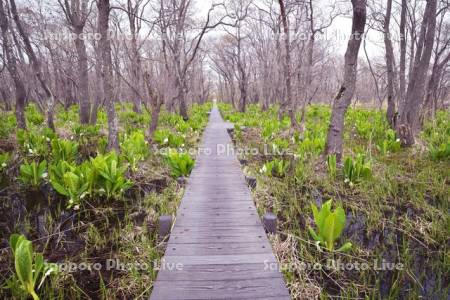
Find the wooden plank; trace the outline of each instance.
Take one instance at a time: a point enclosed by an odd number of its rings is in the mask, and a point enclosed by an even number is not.
[[[196,244],[187,243],[183,244],[173,244],[166,248],[166,255],[183,255],[187,256],[194,255],[220,255],[243,254],[253,254],[268,253],[272,252],[270,244],[266,241],[257,241],[259,242],[228,243],[218,242],[220,243]]]
[[[271,253],[253,254],[244,254],[222,255],[192,255],[188,256],[178,255],[164,255],[165,263],[169,264],[192,265],[208,265],[227,264],[266,263],[272,263],[276,262],[275,256]]]
[[[244,212],[255,212],[254,208],[250,206],[238,207],[240,206],[228,206],[230,207],[221,206],[220,203],[212,203],[214,204],[207,206],[199,205],[193,206],[195,205],[189,206],[187,204],[180,206],[180,212],[184,210],[189,210],[189,212],[193,214],[198,213],[214,213],[217,211],[220,213]]]
[[[264,278],[258,279],[215,281],[211,280],[205,281],[178,281],[175,283],[168,281],[160,281],[155,283],[153,294],[160,299],[247,299],[258,299],[261,297],[276,297],[279,299],[289,299],[289,295],[283,286],[284,284],[281,278]],[[179,295],[179,298],[174,298],[174,295]]]
[[[252,203],[242,202],[242,204],[239,204],[227,202],[222,203],[218,202],[204,202],[202,203],[182,203],[182,206],[179,208],[184,212],[192,210],[192,211],[199,210],[218,210],[222,209],[227,210],[233,210],[240,206],[237,205],[242,205],[245,210],[248,204],[254,204]]]
[[[207,212],[193,212],[189,211],[178,214],[177,220],[188,220],[192,219],[196,220],[203,219],[219,221],[233,221],[237,219],[243,219],[260,220],[256,212],[250,211],[231,211],[225,212],[221,210],[220,211],[212,212],[211,211]]]
[[[188,203],[194,203],[197,201],[204,200],[210,202],[214,200],[225,203],[240,201],[247,201],[252,202],[252,197],[245,192],[239,191],[218,191],[214,194],[205,190],[191,190],[186,193],[183,198],[188,200]],[[222,197],[219,195],[224,195]]]
[[[200,227],[204,226],[209,227],[214,227],[228,225],[232,227],[248,226],[261,225],[261,222],[258,220],[249,220],[245,219],[237,220],[215,220],[211,219],[207,220],[203,220],[191,219],[193,220],[185,219],[177,219],[175,223],[179,226],[191,227],[196,226]]]
[[[231,233],[217,234],[206,233],[204,234],[188,234],[190,235],[182,234],[175,234],[170,236],[169,243],[204,243],[225,242],[229,243],[234,242],[256,242],[264,240],[264,235],[244,235],[240,233],[233,233],[229,232]],[[170,244],[167,246],[170,247]]]
[[[187,265],[179,270],[161,270],[158,276],[158,280],[165,281],[187,281],[222,280],[236,280],[279,277],[280,275],[279,271],[272,269],[269,265],[262,263],[255,264],[240,264],[218,265]]]
[[[213,229],[211,229],[200,227],[187,227],[175,226],[172,231],[172,233],[182,232],[183,233],[190,232],[195,233],[199,233],[206,232],[210,234],[213,233],[223,233],[227,232],[238,233],[245,235],[246,232],[250,233],[247,235],[251,235],[257,232],[263,235],[265,235],[265,231],[264,231],[263,227],[259,226],[260,225],[241,227],[231,227],[227,225],[221,226],[223,227],[218,226]]]

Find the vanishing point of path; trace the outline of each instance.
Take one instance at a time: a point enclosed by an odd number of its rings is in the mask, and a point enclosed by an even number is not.
[[[189,178],[185,193],[180,205],[175,223],[170,236],[164,258],[166,266],[159,271],[150,299],[176,300],[181,299],[290,299],[288,290],[285,285],[282,274],[277,271],[277,262],[258,215],[250,192],[233,149],[231,141],[226,129],[230,126],[222,119],[217,107],[211,111],[209,123],[204,133],[203,139],[194,170]],[[210,149],[212,153],[207,153],[206,149]],[[177,269],[173,264],[179,264]],[[230,151],[226,152],[227,147]]]

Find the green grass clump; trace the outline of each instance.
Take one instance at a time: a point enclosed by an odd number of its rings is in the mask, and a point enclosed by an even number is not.
[[[137,171],[138,167],[138,163],[145,160],[149,155],[149,147],[147,142],[143,133],[139,131],[135,131],[128,136],[128,135],[125,136],[123,141],[120,146],[121,150],[121,156],[127,161],[130,166],[132,171]]]
[[[1,112],[0,115],[0,125],[1,123],[0,130],[0,138],[4,139],[8,138],[10,134],[14,132],[14,131],[17,126],[16,118],[15,118],[14,114],[7,112]]]
[[[34,189],[38,189],[47,177],[48,174],[46,170],[47,166],[47,162],[44,160],[40,162],[33,161],[30,163],[24,162],[20,167],[19,176],[19,180],[24,184]]]
[[[307,227],[311,235],[319,244],[324,246],[328,251],[333,252],[334,250],[334,246],[337,240],[341,235],[345,226],[346,221],[346,217],[345,212],[342,207],[338,207],[333,211],[331,211],[332,200],[326,201],[319,210],[315,204],[311,202],[311,208],[313,212],[314,219],[317,230],[317,234],[312,227]],[[348,242],[335,251],[346,251],[351,248],[352,244]]]
[[[61,160],[71,162],[75,161],[77,157],[78,153],[78,144],[72,141],[55,138],[51,142],[52,153],[52,157],[54,161],[59,161]]]
[[[3,153],[0,153],[0,173],[5,169],[7,168],[10,158],[10,154],[7,152]]]
[[[166,156],[166,160],[171,170],[171,174],[174,178],[183,177],[188,177],[191,172],[194,166],[194,160],[190,157],[189,153],[179,152],[175,150],[171,150]]]
[[[39,297],[36,293],[36,289],[39,289],[47,278],[51,275],[57,273],[57,268],[55,264],[50,264],[44,261],[43,255],[39,253],[34,253],[31,241],[27,240],[24,235],[13,234],[10,238],[10,244],[14,258],[15,273],[7,282],[8,287],[12,290],[14,295],[21,298],[26,294],[30,296],[35,300],[39,300]]]

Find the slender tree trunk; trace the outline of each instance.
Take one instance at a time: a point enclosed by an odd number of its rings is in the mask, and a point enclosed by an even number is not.
[[[405,92],[406,88],[406,50],[407,46],[406,27],[406,22],[407,2],[406,0],[402,0],[401,7],[400,33],[400,52],[399,79],[400,85],[399,89],[398,106],[400,107],[404,101]]]
[[[186,88],[185,78],[181,70],[181,60],[179,51],[181,50],[175,50],[174,60],[175,66],[176,77],[175,81],[178,92],[178,98],[179,112],[181,116],[182,116],[184,120],[188,120],[189,119],[187,111],[186,96],[187,93]],[[176,49],[179,47],[177,45]]]
[[[81,124],[88,124],[90,119],[90,103],[88,75],[88,62],[86,48],[84,40],[81,38],[76,38],[75,43],[78,60],[77,68],[79,81],[79,90],[78,88],[79,96],[79,118]],[[75,31],[78,37],[82,34],[83,29]]]
[[[4,88],[0,88],[0,95],[2,100],[4,104],[4,110],[7,111],[11,111],[11,104],[9,100],[11,100],[8,98],[10,98],[8,94],[9,94]],[[1,11],[0,14],[1,16]],[[1,28],[1,24],[0,26]]]
[[[104,95],[102,79],[102,56],[101,52],[100,45],[96,45],[94,46],[95,50],[95,73],[97,85],[96,83],[95,87],[94,98],[90,113],[90,124],[95,125],[97,122],[97,115],[98,109],[102,102],[104,98]],[[98,83],[101,82],[100,84]]]
[[[386,53],[385,53],[387,73],[387,120],[391,128],[395,128],[395,120],[394,120],[396,108],[395,109],[394,88],[395,81],[394,64],[394,52],[392,44],[391,36],[390,31],[390,26],[392,6],[392,0],[387,0],[387,6],[384,27],[384,40]]]
[[[228,79],[229,85],[229,95],[231,104],[232,104],[234,109],[237,110],[239,109],[239,106],[236,104],[235,89],[234,83],[232,78],[230,79]]]
[[[151,85],[151,80],[149,74],[146,72],[144,76],[146,83],[147,88],[147,92],[152,111],[151,116],[151,122],[148,131],[148,143],[152,142],[154,133],[157,128],[158,124],[161,107],[163,103],[163,100],[161,96],[157,94],[153,87]]]
[[[248,96],[247,95],[247,89],[245,81],[247,80],[245,74],[242,74],[243,78],[241,80],[239,84],[240,96],[240,106],[239,108],[240,112],[244,112],[246,111],[247,101]]]
[[[152,107],[151,122],[148,132],[149,139],[152,140],[153,138],[153,134],[157,128],[159,119],[160,112],[162,104],[162,102],[158,101],[156,105]]]
[[[180,114],[186,122],[189,118],[188,115],[188,111],[186,102],[187,90],[185,86],[185,82],[181,82],[180,85],[181,85],[180,89],[180,93],[178,98],[179,104],[179,112]]]
[[[247,83],[248,79],[247,77],[245,59],[242,58],[242,46],[241,29],[240,24],[237,29],[237,37],[236,35],[237,44],[236,65],[238,74],[237,76],[238,82],[238,86],[240,93],[239,108],[240,112],[246,112],[247,100],[248,96],[247,95],[247,88],[248,84]]]
[[[285,83],[286,91],[286,98],[284,102],[283,100],[282,110],[288,109],[288,113],[293,127],[298,130],[299,126],[295,116],[295,111],[293,106],[292,93],[292,89],[291,76],[292,78],[291,69],[291,65],[290,42],[290,37],[287,18],[284,1],[282,0],[278,0],[279,4],[284,36],[284,45],[285,49],[284,62],[284,67],[283,65]]]
[[[17,66],[17,62],[16,58],[14,54],[10,43],[8,30],[9,24],[8,16],[7,16],[3,0],[0,0],[0,25],[2,33],[3,45],[6,61],[6,65],[9,72],[14,82],[15,90],[16,101],[15,105],[17,125],[19,128],[26,129],[26,124],[24,112],[26,93],[25,87],[19,74]],[[5,2],[6,6],[7,4],[6,0]]]
[[[312,0],[309,0],[308,4],[309,8],[310,28],[310,35],[307,48],[306,76],[305,77],[304,94],[301,112],[299,129],[303,134],[305,127],[306,117],[306,111],[307,105],[309,105],[312,100],[313,96],[312,87],[313,78],[312,76],[314,51],[315,41],[314,16],[314,10]]]
[[[55,130],[54,121],[54,97],[51,91],[44,78],[40,61],[38,59],[31,45],[28,34],[24,30],[17,11],[15,0],[10,0],[11,11],[19,33],[24,43],[26,51],[31,62],[32,67],[39,82],[46,96],[47,100],[47,126],[52,129]]]
[[[408,87],[403,108],[399,117],[397,128],[397,133],[403,146],[412,146],[415,142],[414,137],[420,126],[420,113],[424,98],[425,83],[433,48],[435,36],[436,22],[437,0],[428,0],[425,10],[414,62],[413,70],[410,76]]]
[[[117,123],[113,97],[114,97],[112,82],[113,75],[112,70],[111,45],[108,33],[109,27],[109,22],[110,4],[109,0],[97,0],[98,14],[98,18],[100,38],[100,48],[102,60],[102,76],[103,88],[105,99],[105,104],[108,121],[108,149],[113,150],[119,150],[118,139],[118,125]]]
[[[86,47],[84,39],[82,35],[89,14],[88,9],[88,0],[65,0],[58,0],[59,3],[65,15],[67,22],[76,36],[75,45],[77,56],[78,90],[77,90],[79,106],[79,118],[81,124],[88,124],[90,120],[90,99],[89,90],[88,67],[88,61]]]
[[[438,97],[438,91],[444,69],[446,65],[450,62],[450,52],[443,60],[442,62],[438,62],[439,58],[438,56],[434,62],[430,78],[428,82],[427,90],[425,98],[424,109],[423,114],[424,118],[429,117],[434,118],[436,113],[436,106],[435,104]]]
[[[242,113],[246,111],[247,101],[248,96],[247,95],[247,75],[243,65],[242,64],[240,57],[240,53],[238,53],[238,62],[239,82],[238,84],[240,93],[239,109]],[[240,51],[241,50],[237,51],[240,52]]]
[[[358,55],[366,23],[366,0],[352,0],[353,11],[352,30],[352,35],[349,40],[345,57],[344,75],[343,82],[334,100],[332,114],[328,132],[325,150],[326,154],[335,154],[338,161],[341,161],[343,152],[343,143],[344,123],[345,115],[353,97],[355,89],[357,76],[357,67]]]
[[[132,84],[136,87],[133,91],[133,107],[134,111],[140,113],[141,111],[141,100],[139,95],[137,92],[139,89],[141,81],[140,56],[137,44],[137,38],[138,34],[136,26],[136,22],[137,14],[139,10],[138,3],[134,7],[131,0],[127,1],[128,10],[127,12],[129,21],[131,37],[131,72]]]

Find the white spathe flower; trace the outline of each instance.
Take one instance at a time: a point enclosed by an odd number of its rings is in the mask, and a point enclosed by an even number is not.
[[[47,178],[48,177],[48,173],[46,172],[44,172],[41,177],[43,178]]]
[[[49,142],[50,142],[50,138],[46,137],[46,141]]]
[[[4,168],[8,165],[6,163],[2,163],[1,167],[2,165],[2,168]]]
[[[28,150],[30,154],[33,154],[33,152],[34,154],[33,149],[29,148]]]
[[[80,205],[75,205],[74,208],[74,210],[79,210],[80,209]]]
[[[265,173],[267,170],[267,168],[265,164],[260,170],[260,173]]]

